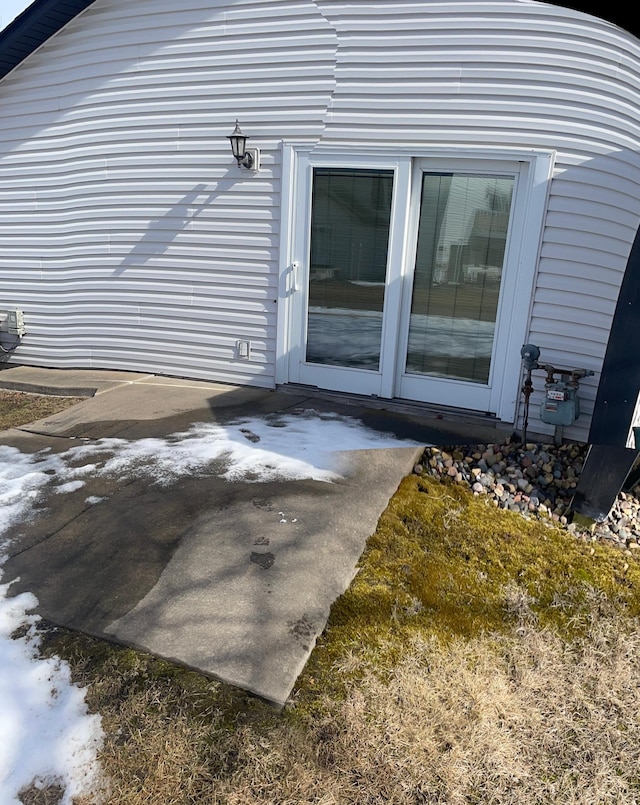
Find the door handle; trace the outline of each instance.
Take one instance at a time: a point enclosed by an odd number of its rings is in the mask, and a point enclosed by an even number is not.
[[[291,291],[296,292],[299,290],[298,285],[298,274],[300,266],[300,261],[293,261],[291,264]]]

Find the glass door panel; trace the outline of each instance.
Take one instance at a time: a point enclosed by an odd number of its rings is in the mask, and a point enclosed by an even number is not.
[[[488,384],[489,380],[510,213],[515,180],[512,176],[425,172],[422,176],[421,198],[405,373],[409,375]]]
[[[313,173],[306,343],[306,363],[375,371],[380,369],[383,320],[394,174],[393,170],[333,168],[314,168]]]
[[[291,261],[284,275],[291,339],[287,358],[288,382],[350,393],[420,401],[495,413],[502,408],[505,359],[522,254],[520,239],[524,220],[522,182],[531,180],[527,167],[510,160],[361,157],[355,161],[323,154],[306,154],[300,158],[294,198]]]

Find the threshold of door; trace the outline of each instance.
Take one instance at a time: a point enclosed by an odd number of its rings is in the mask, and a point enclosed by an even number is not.
[[[310,398],[347,406],[390,412],[415,421],[420,421],[437,429],[458,432],[462,435],[467,435],[471,432],[476,435],[478,443],[498,441],[507,437],[513,432],[513,425],[500,421],[492,414],[486,414],[472,410],[410,401],[395,398],[389,399],[343,392],[330,391],[306,385],[289,383],[277,386],[279,392],[305,396]]]

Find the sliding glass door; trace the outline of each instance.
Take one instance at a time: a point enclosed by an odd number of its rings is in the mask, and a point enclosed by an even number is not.
[[[511,328],[521,237],[514,240],[514,227],[522,227],[524,203],[517,204],[520,163],[486,160],[475,166],[471,160],[398,159],[334,160],[306,157],[299,174],[294,240],[295,260],[290,267],[291,322],[288,378],[292,382],[367,395],[414,400],[491,412],[496,412],[502,393],[506,347],[505,336]]]
[[[383,317],[389,246],[390,221],[394,175],[392,170],[367,170],[316,168],[313,177],[307,319],[306,361],[313,364],[331,365],[378,372],[380,368]]]
[[[410,180],[410,165],[385,162],[373,166],[365,161],[359,165],[308,165],[305,173],[304,196],[307,203],[298,210],[296,238],[301,259],[296,265],[293,286],[297,289],[293,309],[292,339],[289,377],[291,381],[323,388],[362,394],[392,397],[397,350],[396,340],[400,298],[397,271],[403,261],[404,225],[397,224],[407,218]]]
[[[420,198],[410,297],[408,301],[408,326],[404,365],[400,383],[400,395],[415,399],[452,394],[458,405],[475,407],[489,405],[494,349],[516,175],[490,175],[421,171],[418,177]]]

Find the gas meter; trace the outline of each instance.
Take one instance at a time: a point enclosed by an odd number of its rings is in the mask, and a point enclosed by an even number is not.
[[[562,380],[550,383],[545,385],[545,398],[541,404],[540,411],[540,417],[543,422],[554,425],[567,426],[575,422],[580,414],[579,398],[576,387],[571,386],[566,382]]]
[[[556,443],[561,443],[563,428],[574,423],[580,415],[580,408],[578,392],[580,379],[593,375],[594,371],[583,369],[563,369],[548,365],[541,365],[538,360],[541,352],[537,346],[530,344],[525,344],[521,350],[521,356],[526,374],[522,390],[525,400],[524,425],[523,432],[525,442],[528,419],[529,399],[533,391],[531,376],[532,370],[540,369],[546,371],[545,386],[545,395],[540,407],[540,419],[544,422],[555,426]]]

